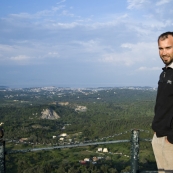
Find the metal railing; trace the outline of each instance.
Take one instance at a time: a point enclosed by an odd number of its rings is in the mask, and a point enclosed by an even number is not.
[[[131,169],[130,173],[138,173],[140,172],[138,164],[139,160],[139,134],[140,130],[132,130],[131,133],[131,140],[120,140],[103,142],[99,142],[79,144],[69,145],[63,146],[59,146],[40,148],[34,148],[22,150],[17,150],[5,151],[5,142],[3,139],[3,135],[2,135],[2,137],[0,136],[0,173],[5,173],[5,155],[15,153],[22,153],[39,151],[57,149],[64,148],[68,148],[84,146],[103,144],[120,143],[130,142],[131,144]],[[154,173],[159,171],[142,171],[142,173]],[[3,129],[0,129],[0,134],[1,134],[3,134]],[[145,140],[145,139],[142,141],[152,141],[150,140]]]

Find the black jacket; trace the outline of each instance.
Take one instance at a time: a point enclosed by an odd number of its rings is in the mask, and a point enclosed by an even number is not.
[[[156,132],[156,136],[159,137],[167,136],[168,141],[173,144],[173,69],[169,67],[167,68],[163,68],[163,72],[160,74],[160,78],[158,84],[158,88],[156,100],[155,109],[155,115],[152,124],[152,129]]]

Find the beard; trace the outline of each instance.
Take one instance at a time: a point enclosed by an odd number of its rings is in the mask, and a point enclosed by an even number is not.
[[[162,59],[163,63],[167,66],[173,62],[173,58],[171,58],[166,60]]]

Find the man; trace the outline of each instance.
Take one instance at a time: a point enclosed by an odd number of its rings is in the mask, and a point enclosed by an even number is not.
[[[165,65],[164,69],[163,67],[163,71],[160,75],[160,78],[158,84],[158,88],[155,107],[155,115],[152,124],[152,129],[155,131],[154,136],[152,141],[152,145],[157,165],[159,172],[171,172],[173,173],[173,32],[167,32],[162,34],[161,34],[158,39],[158,43],[159,53],[161,59]]]

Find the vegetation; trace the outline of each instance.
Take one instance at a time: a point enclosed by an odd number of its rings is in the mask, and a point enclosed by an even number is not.
[[[8,89],[0,90],[0,118],[3,123],[3,129],[5,130],[6,150],[27,149],[25,148],[46,147],[56,145],[65,145],[70,143],[100,141],[130,139],[132,129],[140,129],[140,138],[144,138],[151,139],[153,134],[151,127],[156,94],[154,89],[146,87],[147,88],[109,88],[89,89],[77,90],[58,88],[30,88],[14,90]],[[126,172],[130,171],[130,143],[122,143],[120,144],[110,144],[64,149],[51,150],[46,152],[39,152],[11,154],[6,155],[6,171],[15,173],[19,172],[30,173],[45,173],[49,172],[56,173],[107,173]],[[140,141],[140,170],[156,170],[156,165],[150,143]],[[55,111],[61,117],[55,120],[41,119],[41,113],[44,109],[50,109]],[[93,159],[93,157],[104,157],[95,163],[89,162],[84,165],[79,162],[85,158]],[[104,153],[96,152],[100,148],[108,148],[109,153]],[[65,132],[68,135],[60,142],[60,135]],[[86,110],[76,110],[76,106],[85,106]]]

